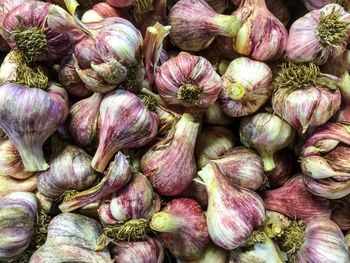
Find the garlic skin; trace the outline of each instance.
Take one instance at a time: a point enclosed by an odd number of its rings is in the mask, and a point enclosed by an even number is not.
[[[118,8],[122,8],[130,6],[133,4],[134,4],[135,0],[106,0],[107,3],[113,6]]]
[[[282,149],[286,147],[291,144],[295,136],[295,132],[293,128],[286,122],[277,116],[267,113],[259,113],[252,116],[246,117],[241,121],[240,128],[240,138],[242,143],[247,147],[251,147],[255,149],[258,153],[262,160],[264,164],[264,170],[268,172],[275,168],[274,155],[277,151]]]
[[[13,178],[9,176],[6,176],[0,175],[0,197],[13,192],[19,192],[17,191],[26,192],[32,192],[37,189],[37,177],[34,175],[28,178],[19,180]]]
[[[5,57],[1,65],[0,70],[0,83],[8,82],[12,81],[11,82],[16,80],[16,73],[18,66],[18,64],[10,58],[12,57],[15,52],[14,51],[10,51]]]
[[[318,65],[325,64],[329,59],[334,58],[340,55],[345,51],[347,43],[350,39],[350,14],[345,11],[344,8],[337,4],[329,4],[320,9],[309,12],[304,16],[296,20],[292,25],[289,32],[289,36],[286,48],[286,55],[290,61],[298,63],[305,62],[313,62]]]
[[[217,245],[225,249],[230,250],[234,249],[240,246],[251,236],[252,232],[260,227],[265,219],[265,208],[262,199],[254,192],[229,183],[216,163],[208,163],[198,174],[202,179],[205,182],[208,194],[208,206],[206,215],[209,234],[213,242]]]
[[[14,192],[5,196],[0,199],[0,261],[7,261],[14,258],[24,251],[25,251],[28,246],[31,239],[34,227],[36,214],[38,209],[38,205],[34,195],[30,193],[22,192]]]
[[[240,27],[240,21],[235,16],[231,16],[218,14],[210,7],[208,3],[203,0],[180,0],[171,8],[168,16],[170,27],[171,25],[170,38],[171,42],[183,50],[192,51],[198,51],[208,47],[218,35],[231,37],[235,37]]]
[[[254,191],[258,189],[263,184],[264,180],[264,170],[263,163],[261,159],[256,153],[251,150],[247,149],[243,147],[237,147],[216,158],[212,158],[206,157],[199,159],[199,167],[202,168],[207,164],[211,162],[216,163],[220,168],[226,178],[231,184],[240,186]]]
[[[333,211],[332,210],[331,218],[343,231],[347,231],[350,230],[350,208],[349,210],[350,202],[350,196],[347,196],[341,199],[333,201],[334,208],[335,207]]]
[[[238,17],[241,22],[241,27],[238,32],[236,37],[232,39],[233,46],[236,52],[243,55],[248,56],[257,61],[268,61],[280,58],[284,53],[288,37],[288,32],[284,26],[267,8],[264,0],[243,0],[236,11],[233,12],[233,15]]]
[[[345,241],[344,236],[339,227],[331,219],[319,217],[317,218],[313,218],[305,223],[299,222],[299,227],[295,228],[296,224],[295,223],[290,226],[290,230],[285,232],[285,240],[288,241],[288,248],[293,245],[295,253],[292,253],[288,256],[295,258],[296,262],[315,262],[346,263],[350,260],[346,242]]]
[[[160,195],[171,196],[177,195],[184,191],[190,184],[196,172],[196,165],[194,151],[197,135],[199,128],[199,123],[196,123],[192,115],[185,113],[177,123],[172,128],[168,133],[166,137],[151,147],[142,157],[140,161],[141,170],[151,183],[154,188]]]
[[[252,60],[243,56],[232,61],[229,65],[225,73],[222,77],[222,89],[219,98],[219,102],[222,109],[226,114],[232,117],[240,117],[249,115],[255,112],[268,101],[272,93],[272,87],[271,83],[272,79],[272,72],[268,66],[265,63]]]
[[[203,182],[199,177],[195,177],[192,181],[190,185],[179,195],[182,197],[184,197],[192,199],[198,202],[203,209],[206,209],[208,202],[208,197],[206,188]]]
[[[150,226],[154,231],[160,232],[160,236],[165,245],[176,258],[189,259],[195,259],[201,256],[205,250],[209,242],[209,236],[205,217],[202,210],[197,202],[188,198],[178,198],[170,201],[162,210],[163,211],[154,214],[151,219]]]
[[[89,189],[79,192],[66,200],[65,199],[58,208],[63,212],[69,212],[103,198],[112,194],[118,191],[124,187],[128,183],[131,178],[131,168],[126,156],[119,152],[115,156],[114,161],[110,163],[109,169],[107,171],[105,175],[99,183]]]
[[[228,128],[221,126],[209,126],[207,127],[203,127],[200,132],[197,139],[196,144],[196,148],[195,150],[197,158],[205,157],[210,158],[217,158],[223,155],[229,151],[234,147],[235,143],[235,139],[233,134]]]
[[[283,64],[278,76],[275,81],[276,90],[272,98],[272,105],[275,112],[301,133],[305,133],[310,126],[313,127],[319,126],[325,123],[339,110],[341,102],[341,94],[338,88],[338,78],[334,76],[321,73],[317,65],[312,63],[306,64],[290,64]]]
[[[66,91],[57,85],[51,84],[46,91],[36,88],[28,88],[24,86],[13,83],[5,83],[0,86],[0,126],[4,131],[12,142],[16,147],[21,157],[26,172],[42,171],[47,169],[48,165],[45,160],[43,155],[42,146],[49,136],[52,135],[65,120],[68,114],[68,97]],[[18,99],[14,100],[15,96]]]
[[[1,140],[0,138],[0,176],[8,176],[17,179],[24,179],[28,178],[33,174],[29,172],[25,172],[22,162],[21,158],[14,144],[9,140]]]
[[[111,199],[109,205],[110,213],[115,221],[125,221],[131,219],[146,218],[150,218],[154,212],[158,212],[154,210],[159,210],[159,207],[155,207],[157,200],[157,196],[153,190],[151,183],[147,179],[143,174],[139,173],[135,173],[128,184],[114,195]]]
[[[29,263],[51,262],[55,263],[64,262],[85,262],[108,263],[112,263],[108,249],[101,250],[97,250],[98,242],[99,238],[102,233],[102,227],[98,221],[82,215],[70,213],[61,213],[52,219],[48,227],[47,238],[45,244],[35,251],[30,260]]]
[[[155,83],[160,96],[164,99],[167,104],[182,106],[191,109],[204,110],[211,106],[216,101],[221,89],[221,83],[220,76],[215,71],[209,61],[202,57],[182,53],[168,60],[159,67],[156,74]]]
[[[276,165],[276,167],[272,170],[266,173],[270,187],[275,188],[282,186],[293,174],[293,165],[294,157],[292,153],[288,150],[280,150],[274,157],[274,161]]]
[[[75,190],[79,191],[87,189],[97,180],[97,174],[90,166],[92,157],[88,155],[85,151],[75,146],[69,145],[65,145],[60,151],[52,156],[50,160],[50,168],[46,171],[39,174],[37,183],[39,192],[48,197],[54,199],[58,198],[65,192],[71,190]]]
[[[93,158],[91,166],[98,172],[103,172],[108,163],[114,154],[120,150],[126,148],[130,149],[142,147],[152,141],[157,134],[159,119],[156,113],[150,112],[136,95],[130,92],[123,90],[118,90],[108,93],[102,100],[99,111],[98,132],[98,145],[97,150]]]
[[[204,123],[211,125],[228,125],[234,122],[234,119],[223,112],[218,101],[217,101],[209,107],[203,114],[203,119]]]
[[[70,108],[69,115],[66,124],[68,128],[70,134],[76,143],[82,146],[92,146],[96,139],[98,126],[98,120],[100,105],[103,99],[103,94],[99,93],[95,93],[89,97],[79,101],[73,104]]]
[[[284,185],[279,188],[271,190],[266,191],[262,194],[266,209],[278,212],[291,218],[307,220],[314,217],[323,217],[330,218],[331,210],[330,201],[322,197],[317,196],[310,193],[307,188],[304,184],[302,176],[299,174],[289,179]]]
[[[211,262],[220,263],[227,263],[228,261],[228,256],[227,251],[211,243],[210,243],[200,258],[192,260],[181,260],[177,259],[176,263],[213,263]]]
[[[164,259],[164,250],[162,246],[161,242],[154,238],[148,237],[144,241],[128,242],[117,242],[111,250],[112,257],[114,258],[115,262],[122,263],[131,263],[129,262],[138,263],[163,263]]]
[[[302,1],[307,9],[310,11],[317,9],[320,9],[325,6],[329,4],[336,3],[337,1],[337,0],[302,0]],[[341,4],[345,7],[347,3],[346,4],[346,0],[344,4]],[[342,2],[340,1],[338,1],[338,2]]]

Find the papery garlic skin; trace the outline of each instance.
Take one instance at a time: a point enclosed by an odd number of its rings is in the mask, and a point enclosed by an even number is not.
[[[142,157],[140,161],[141,169],[143,173],[150,181],[157,193],[167,196],[172,196],[177,195],[184,191],[190,184],[196,172],[196,165],[194,151],[197,135],[199,128],[199,123],[195,122],[193,116],[185,112],[181,118],[168,133],[167,137],[152,146]]]
[[[37,179],[36,175],[34,175],[28,178],[19,180],[8,176],[2,176],[1,174],[0,179],[0,197],[13,192],[19,192],[17,191],[26,192],[32,192],[37,189]]]
[[[258,229],[262,224],[265,219],[265,208],[262,199],[254,192],[247,190],[236,185],[232,185],[226,180],[225,176],[217,165],[213,163],[210,163],[198,173],[205,183],[208,191],[208,206],[206,215],[209,233],[212,241],[217,245],[228,250],[234,249],[240,246],[249,238],[253,231]]]
[[[228,256],[227,251],[211,243],[208,246],[205,251],[200,258],[192,260],[183,260],[177,259],[176,263],[209,263],[213,262],[218,263],[227,263],[228,261]]]
[[[43,155],[42,146],[49,136],[52,135],[65,120],[68,114],[68,97],[66,91],[62,88],[52,83],[47,90],[47,92],[37,88],[28,88],[21,85],[9,83],[5,83],[0,86],[0,126],[5,132],[9,138],[15,145],[20,155],[26,171],[31,172],[46,170],[48,167]]]
[[[97,180],[97,174],[90,166],[92,157],[88,155],[85,151],[75,146],[70,145],[66,145],[57,153],[52,156],[50,162],[50,168],[46,171],[39,174],[37,183],[39,192],[50,198],[55,199],[61,196],[65,191],[74,190],[80,191],[88,188]]]
[[[24,251],[29,245],[32,235],[34,227],[36,214],[38,209],[38,205],[34,195],[30,193],[22,192],[14,192],[5,196],[0,199],[0,261],[7,261],[14,258]]]
[[[112,263],[108,249],[97,249],[99,237],[102,233],[102,228],[99,222],[83,215],[68,213],[62,213],[52,219],[48,227],[47,238],[45,244],[35,251],[30,260],[29,263],[51,262],[55,263],[64,262],[70,262],[74,261],[83,262]]]
[[[111,250],[112,257],[114,258],[115,262],[122,263],[131,263],[129,262],[138,263],[163,263],[164,259],[164,250],[162,246],[161,242],[154,238],[148,237],[144,241],[128,242],[117,242]]]
[[[350,14],[345,11],[339,4],[329,4],[320,9],[312,11],[295,21],[292,25],[289,32],[289,36],[286,48],[286,54],[289,60],[297,63],[304,62],[313,62],[318,65],[321,65],[325,63],[330,59],[340,55],[345,51],[347,43],[350,39]],[[331,20],[322,26],[322,19],[326,19],[329,14],[333,16]],[[334,18],[335,15],[338,18]]]
[[[157,89],[162,98],[170,105],[177,105],[201,110],[205,110],[215,102],[221,89],[221,83],[220,76],[215,71],[209,61],[202,57],[188,54],[179,54],[179,55],[168,60],[159,67],[157,72],[155,81]]]
[[[282,150],[275,154],[274,159],[276,166],[274,169],[266,173],[267,179],[268,177],[269,187],[274,188],[282,186],[293,174],[293,165],[294,157],[292,153],[288,150]]]
[[[162,211],[154,214],[151,219],[150,226],[154,231],[160,232],[160,236],[165,245],[176,258],[191,259],[195,259],[201,256],[209,242],[209,236],[205,217],[202,210],[197,202],[188,198],[179,198],[169,201]]]
[[[33,174],[29,172],[25,172],[22,162],[21,158],[14,144],[9,140],[1,140],[0,138],[0,176],[9,176],[16,179],[25,179],[31,176]]]
[[[96,171],[103,172],[108,163],[114,154],[120,150],[126,148],[130,149],[140,147],[145,145],[153,140],[157,133],[159,119],[156,113],[150,112],[136,95],[130,92],[123,90],[116,90],[106,95],[102,100],[99,111],[98,132],[98,147],[91,164]]]
[[[270,171],[275,168],[275,164],[273,158],[275,152],[284,148],[291,144],[294,138],[295,132],[293,128],[286,122],[280,118],[278,116],[266,113],[259,113],[249,117],[245,117],[242,121],[240,125],[240,138],[242,143],[247,147],[252,147],[258,152],[264,163],[264,171]]]
[[[113,6],[118,8],[122,8],[130,6],[136,1],[134,0],[107,0],[106,2]]]
[[[284,26],[267,8],[264,0],[244,0],[236,11],[232,13],[241,20],[241,27],[232,43],[235,50],[240,54],[248,56],[255,60],[262,61],[268,61],[277,59],[283,55],[287,42],[288,36],[288,32]]]
[[[203,209],[205,209],[207,207],[208,201],[208,197],[206,188],[203,181],[198,177],[195,177],[192,181],[188,188],[187,188],[179,195],[182,197],[186,197],[194,200],[198,202]]]
[[[170,9],[169,18],[169,23],[171,27],[170,36],[171,42],[183,50],[192,51],[198,51],[207,48],[213,41],[216,35],[235,37],[240,27],[240,22],[236,17],[232,16],[218,14],[203,0],[180,0]]]
[[[220,106],[226,114],[232,117],[240,117],[249,115],[255,112],[270,98],[272,91],[272,87],[271,83],[272,79],[272,72],[268,66],[264,63],[252,60],[243,56],[232,61],[229,65],[226,72],[222,77],[222,90],[219,97]]]
[[[100,93],[95,93],[88,98],[81,100],[77,102],[71,106],[67,122],[67,126],[70,134],[77,143],[83,146],[91,146],[95,142],[98,130],[98,121],[99,111],[100,105],[104,96]]]

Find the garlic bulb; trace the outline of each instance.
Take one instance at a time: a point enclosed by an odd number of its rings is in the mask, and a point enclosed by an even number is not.
[[[234,122],[234,119],[223,112],[218,101],[217,101],[209,107],[203,114],[203,119],[204,123],[211,125],[228,125]]]
[[[233,46],[238,53],[243,55],[250,56],[252,59],[260,61],[267,61],[277,59],[283,55],[286,45],[288,36],[288,32],[284,26],[267,8],[265,0],[243,0],[237,10],[232,13],[241,20],[241,27],[238,32],[236,37],[232,41]]]
[[[229,151],[219,157],[213,158],[205,157],[205,156],[198,160],[199,166],[201,168],[207,164],[211,162],[216,163],[224,174],[226,178],[231,184],[236,185],[252,190],[257,190],[263,184],[264,180],[264,174],[263,163],[260,157],[256,153],[251,150],[247,149],[243,147],[236,147]]]
[[[26,172],[32,172],[45,170],[49,167],[44,158],[42,148],[43,143],[52,135],[65,120],[68,114],[68,99],[66,91],[58,85],[51,84],[47,91],[37,88],[30,88],[14,83],[5,83],[0,86],[0,126],[5,132],[9,138],[16,147],[21,157]],[[16,100],[12,99],[16,97]]]
[[[202,57],[183,53],[170,59],[161,65],[158,69],[155,81],[157,89],[162,98],[170,105],[177,105],[201,110],[205,110],[215,102],[221,89],[221,83],[220,76],[215,71],[209,61]]]
[[[274,155],[277,151],[282,149],[286,147],[291,144],[294,138],[295,133],[293,128],[286,122],[277,116],[271,114],[265,113],[259,113],[249,117],[245,117],[242,121],[240,125],[240,138],[242,143],[247,147],[253,147],[257,151],[261,158],[264,164],[264,171],[270,171],[275,168]]]
[[[302,1],[307,9],[310,11],[317,9],[320,9],[325,6],[332,3],[336,3],[340,4],[349,10],[350,6],[348,1],[336,0],[302,0]]]
[[[33,174],[29,172],[25,172],[21,158],[14,144],[9,140],[1,140],[0,138],[0,176],[9,176],[16,179],[25,179],[31,176]]]
[[[235,37],[240,27],[240,21],[234,16],[224,15],[218,14],[210,7],[208,3],[203,0],[180,0],[170,9],[169,18],[169,23],[171,27],[170,36],[171,42],[183,50],[192,51],[198,51],[207,48],[212,43],[216,36],[220,35],[224,36]]]
[[[180,198],[169,201],[162,211],[154,214],[151,219],[150,226],[154,231],[160,232],[160,236],[165,245],[175,257],[186,259],[195,259],[201,256],[209,242],[209,236],[206,222],[204,214],[198,203],[192,199],[186,198]]]
[[[192,260],[181,260],[177,259],[177,263],[213,263],[211,262],[220,263],[227,263],[228,261],[228,256],[227,251],[219,247],[214,245],[215,244],[210,243],[208,247],[207,247],[205,251],[200,258]]]
[[[229,151],[233,148],[235,143],[235,139],[233,133],[227,128],[223,126],[208,126],[203,128],[199,134],[196,143],[196,150],[195,148],[197,158],[205,157],[210,158],[217,158],[223,155]]]
[[[229,65],[226,72],[222,77],[222,90],[219,97],[220,106],[226,114],[232,117],[240,117],[249,115],[255,112],[264,104],[265,104],[270,97],[272,92],[272,87],[271,83],[272,79],[272,72],[268,66],[264,63],[252,60],[243,56],[232,61]]]
[[[64,145],[58,152],[53,154],[50,161],[50,168],[46,171],[39,174],[37,183],[39,192],[48,197],[54,199],[59,197],[68,190],[75,190],[79,191],[87,189],[97,180],[97,174],[90,166],[92,157],[88,155],[85,151],[75,146],[69,145]]]
[[[29,245],[32,235],[34,227],[36,214],[38,209],[38,205],[34,195],[30,193],[22,192],[14,192],[0,198],[0,260],[6,262],[24,252]]]
[[[215,163],[210,163],[198,173],[206,185],[208,196],[208,205],[206,217],[207,219],[208,229],[211,239],[216,245],[229,250],[234,249],[242,245],[250,237],[254,230],[257,230],[262,224],[265,219],[265,209],[264,204],[260,197],[254,192],[229,183],[220,169]]]
[[[164,263],[164,250],[162,246],[161,242],[154,238],[148,237],[144,241],[128,242],[117,242],[111,250],[112,257],[114,258],[115,262],[122,263],[131,263],[129,262],[138,263]]]
[[[330,219],[319,217],[311,219],[305,223],[301,221],[297,222],[297,221],[292,222],[290,226],[286,229],[282,238],[282,247],[284,247],[288,253],[289,258],[293,259],[297,262],[315,262],[346,263],[350,260],[346,242],[345,241],[344,236],[339,227]]]
[[[347,43],[350,39],[350,14],[345,11],[339,4],[328,4],[322,8],[308,13],[294,22],[290,29],[289,36],[286,48],[286,54],[289,60],[295,62],[313,62],[318,65],[321,65],[325,63],[330,59],[340,55],[345,51]]]
[[[102,229],[100,223],[95,220],[82,215],[70,213],[62,213],[53,218],[50,222],[47,232],[47,238],[44,245],[40,247],[35,252],[30,259],[29,263],[51,262],[55,263],[62,262],[85,262],[108,263],[112,263],[108,249],[97,249],[99,238],[102,233]]]
[[[108,93],[102,100],[99,110],[98,133],[98,148],[93,158],[91,166],[97,171],[103,172],[109,161],[115,153],[122,149],[129,148],[137,148],[143,146],[152,141],[156,135],[158,127],[158,117],[155,112],[150,112],[136,95],[130,92],[123,90],[118,90]]]
[[[305,133],[310,126],[318,126],[327,122],[339,109],[341,101],[341,95],[337,85],[338,78],[334,76],[321,73],[317,65],[312,63],[306,64],[290,64],[283,64],[275,82],[276,90],[272,98],[272,105],[275,112],[301,133]]]
[[[204,209],[207,207],[208,201],[208,197],[207,193],[206,188],[203,182],[199,177],[195,177],[192,181],[188,188],[187,188],[179,195],[182,197],[186,197],[194,200],[198,202],[203,209]]]
[[[197,134],[199,129],[199,123],[196,123],[193,116],[187,113],[184,113],[181,118],[168,133],[166,137],[151,147],[142,157],[140,161],[141,170],[151,183],[157,192],[162,195],[169,196],[177,195],[184,191],[190,184],[196,172],[196,166],[194,152]]]
[[[37,189],[37,177],[34,175],[26,179],[19,180],[11,177],[7,176],[0,175],[0,197],[10,193],[13,192],[19,192],[17,191],[25,192],[32,192]]]

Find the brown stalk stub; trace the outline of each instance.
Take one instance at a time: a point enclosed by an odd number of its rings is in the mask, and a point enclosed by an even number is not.
[[[282,247],[291,258],[294,258],[296,253],[299,251],[304,242],[304,237],[305,233],[306,225],[304,221],[300,220],[301,221],[293,221],[284,231],[284,233],[281,238],[281,243],[280,243]]]
[[[197,105],[199,103],[199,99],[201,94],[203,90],[203,88],[197,85],[190,83],[185,83],[187,84],[183,84],[179,89],[177,95],[177,99],[193,105]]]

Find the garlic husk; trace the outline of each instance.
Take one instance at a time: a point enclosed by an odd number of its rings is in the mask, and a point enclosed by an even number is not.
[[[184,191],[190,184],[196,172],[196,167],[194,151],[197,135],[199,128],[199,123],[195,122],[192,114],[184,113],[181,118],[168,133],[166,137],[151,147],[141,158],[141,170],[151,183],[154,188],[160,195],[171,196],[177,195]]]
[[[155,231],[160,232],[160,236],[165,245],[176,258],[193,259],[200,257],[205,250],[209,242],[209,236],[205,217],[201,208],[197,202],[188,198],[179,198],[171,200],[160,212],[153,215],[149,226]]]
[[[216,101],[221,89],[221,82],[220,77],[216,72],[208,60],[200,56],[196,56],[185,53],[183,53],[170,59],[161,65],[157,70],[155,81],[157,89],[161,97],[170,105],[177,105],[192,109],[204,110],[211,106]]]
[[[111,198],[109,207],[110,207],[111,214],[115,220],[120,221],[125,221],[130,219],[145,218],[150,218],[155,211],[155,206],[157,198],[156,194],[154,192],[151,184],[143,174],[139,173],[135,173],[128,184],[124,188],[119,191]]]
[[[287,150],[280,150],[274,157],[274,161],[276,165],[276,167],[272,170],[266,173],[266,174],[268,181],[270,187],[275,188],[282,186],[293,174],[294,167],[293,164],[294,159],[295,159],[291,151]]]
[[[208,163],[198,174],[206,184],[208,195],[208,206],[206,215],[209,233],[211,239],[216,245],[229,250],[234,249],[240,246],[250,237],[254,230],[257,230],[262,224],[265,219],[265,208],[262,199],[254,192],[229,183],[216,163]]]
[[[194,1],[190,0],[180,0],[170,9],[169,18],[169,24],[171,25],[170,38],[171,42],[183,50],[192,51],[198,51],[207,48],[213,41],[215,37],[219,35],[233,37],[236,35],[240,27],[240,21],[235,16],[231,16],[218,14],[203,0]]]
[[[138,148],[145,145],[153,140],[157,133],[159,120],[157,114],[148,110],[142,102],[137,96],[130,92],[122,90],[116,90],[106,95],[102,100],[99,111],[98,132],[98,147],[91,164],[96,171],[103,172],[108,163],[114,154],[120,150],[127,148],[129,149]]]
[[[91,146],[95,141],[97,136],[99,108],[103,98],[103,94],[99,93],[95,93],[88,98],[79,101],[72,105],[70,109],[69,115],[67,121],[67,126],[70,134],[74,140],[76,142],[80,145],[85,146]]]
[[[330,218],[331,210],[330,201],[322,197],[317,196],[310,193],[307,188],[304,184],[302,176],[299,174],[289,179],[284,185],[279,188],[271,190],[266,191],[263,193],[263,197],[266,209],[278,212],[291,218],[307,220],[314,217],[325,217]]]
[[[181,260],[177,259],[177,263],[213,263],[211,262],[220,263],[227,263],[228,261],[228,252],[225,250],[211,243],[210,243],[200,258],[192,260]]]
[[[229,65],[225,73],[222,77],[222,89],[219,98],[220,105],[223,111],[228,115],[232,117],[240,117],[249,115],[257,111],[261,106],[265,104],[272,94],[272,87],[271,83],[272,79],[272,72],[268,66],[265,63],[252,60],[243,56],[232,61]]]
[[[160,241],[159,242],[156,238],[148,237],[144,241],[128,242],[118,242],[112,247],[111,252],[112,256],[116,262],[121,263],[131,263],[129,262],[138,263],[163,263],[164,259],[164,250]]]
[[[230,251],[229,263],[253,263],[251,262],[268,263],[272,262],[277,263],[284,263],[285,261],[281,252],[278,246],[272,239],[265,235],[262,241],[255,244],[247,249],[238,248]]]
[[[12,192],[18,192],[16,191],[27,192],[33,192],[37,187],[37,177],[34,175],[28,178],[20,180],[19,179],[15,179],[9,176],[6,176],[0,175],[0,196],[3,196]]]
[[[31,239],[34,227],[36,214],[38,209],[38,205],[34,195],[30,193],[22,192],[14,192],[5,196],[0,199],[0,261],[9,262],[9,260],[14,258],[26,250]]]
[[[47,233],[47,238],[44,245],[39,248],[32,256],[29,262],[31,263],[48,262],[58,263],[59,262],[85,262],[108,263],[112,263],[108,249],[102,250],[98,250],[98,241],[102,231],[100,223],[95,220],[82,215],[70,213],[62,213],[53,218],[50,222]]]
[[[9,140],[1,140],[0,138],[0,176],[8,176],[17,179],[24,179],[28,178],[33,174],[29,172],[25,172],[21,159],[17,150],[14,144]]]
[[[111,5],[118,8],[122,8],[130,6],[133,4],[134,4],[135,0],[107,0],[106,2]]]
[[[290,259],[296,262],[332,262],[336,263],[340,262],[342,263],[349,262],[349,254],[343,234],[338,226],[331,220],[327,218],[317,217],[311,219],[305,223],[301,221],[297,222],[295,221],[287,228],[282,237],[282,246],[288,251],[287,253]]]
[[[203,127],[198,135],[196,143],[196,148],[195,150],[197,158],[204,156],[208,158],[217,158],[223,155],[232,149],[235,145],[235,139],[233,133],[227,128],[223,126],[209,126],[207,127]]]
[[[274,155],[277,151],[282,149],[290,145],[294,138],[295,132],[293,128],[286,122],[277,116],[272,114],[266,113],[259,113],[248,117],[244,117],[240,125],[240,138],[242,143],[247,147],[251,147],[255,149],[258,153],[262,160],[264,164],[264,170],[267,172],[273,170],[276,166],[274,160]]]
[[[321,65],[325,63],[329,60],[340,55],[345,51],[347,43],[350,38],[350,16],[339,4],[329,4],[320,9],[309,12],[304,16],[296,20],[292,25],[289,32],[289,36],[286,48],[286,54],[289,60],[297,63],[304,62],[313,62],[318,65]]]
[[[102,2],[95,4],[92,8],[86,11],[81,18],[82,23],[90,23],[97,22],[103,20],[103,18],[112,17],[119,17],[120,15],[118,11],[106,2]]]
[[[9,138],[15,145],[21,157],[26,172],[32,172],[45,170],[49,167],[44,158],[43,153],[42,146],[49,136],[52,135],[65,120],[68,114],[68,99],[66,91],[57,85],[51,84],[47,90],[47,92],[37,88],[28,88],[24,86],[12,83],[5,83],[0,86],[0,126],[5,132]],[[15,96],[18,99],[14,100]]]
[[[247,149],[243,147],[236,147],[229,151],[219,157],[215,158],[204,157],[199,160],[199,167],[202,168],[207,164],[211,162],[216,163],[220,168],[226,178],[231,184],[236,185],[252,190],[256,190],[263,184],[264,180],[264,170],[263,163],[261,159],[254,151]]]
[[[223,112],[218,101],[217,101],[209,107],[203,114],[203,120],[206,124],[213,125],[228,125],[234,122],[234,119]]]
[[[198,202],[203,209],[205,209],[207,207],[208,201],[208,197],[206,188],[203,181],[198,177],[195,177],[192,181],[190,185],[179,195],[182,197],[186,197],[194,200]]]
[[[282,236],[284,232],[285,229],[291,224],[291,220],[286,216],[280,213],[270,210],[266,210],[266,219],[263,226],[263,231],[271,238],[277,238]]]
[[[334,200],[333,205],[334,205],[334,209],[332,210],[331,219],[344,231],[350,230],[350,208],[349,210],[350,202],[350,196],[347,196],[343,198],[338,200]]]
[[[322,65],[321,68],[322,72],[336,76],[342,79],[344,77],[341,75],[346,74],[347,76],[347,84],[349,81],[348,71],[350,70],[350,50],[347,49],[345,52],[338,56],[327,61],[327,63]]]
[[[68,145],[64,145],[59,152],[54,154],[50,159],[50,166],[48,170],[39,174],[37,183],[39,192],[48,197],[54,199],[59,197],[67,191],[72,190],[82,191],[88,189],[97,180],[97,174],[90,166],[92,157],[88,155],[85,151],[76,146]]]
[[[127,157],[120,152],[118,152],[115,157],[114,161],[110,165],[108,170],[105,175],[99,183],[91,188],[75,194],[71,197],[64,201],[59,207],[62,212],[69,212],[93,202],[104,197],[114,193],[123,188],[128,182],[131,178],[130,166],[128,162]]]
[[[69,30],[75,27],[73,19],[65,10],[58,6],[40,1],[24,1],[19,5],[12,9],[8,13],[4,18],[3,24],[3,36],[11,47],[12,48],[17,50],[29,61],[48,61],[57,59],[63,56],[71,44],[71,40]]]
[[[280,58],[284,53],[288,37],[288,32],[284,26],[267,8],[264,0],[243,0],[236,11],[232,13],[241,20],[241,27],[236,37],[232,39],[233,46],[238,53],[243,55],[250,56],[252,59],[260,61],[268,61]]]
[[[302,1],[307,9],[310,11],[317,9],[319,9],[329,4],[334,3],[342,3],[340,4],[346,8],[347,7],[348,7],[347,9],[348,11],[350,7],[347,1],[337,0],[302,0]]]

